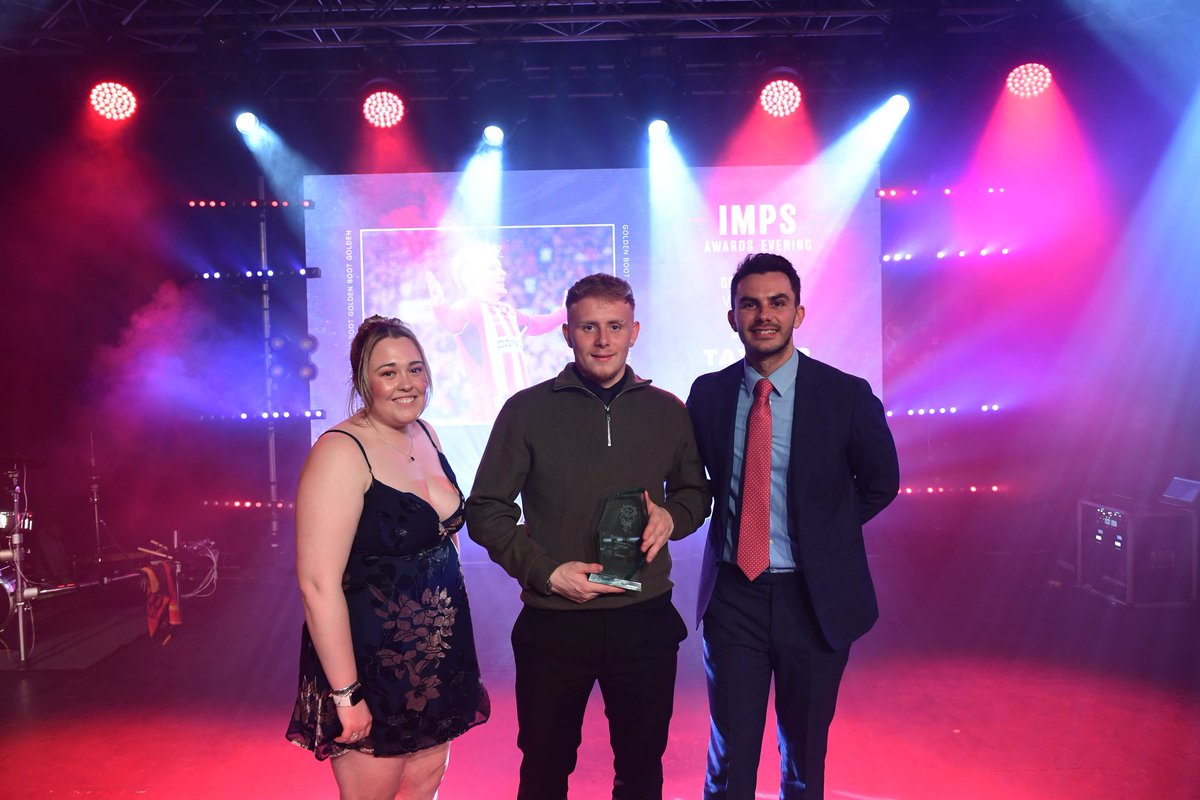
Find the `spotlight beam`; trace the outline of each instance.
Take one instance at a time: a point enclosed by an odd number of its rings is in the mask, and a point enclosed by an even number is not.
[[[835,243],[850,215],[870,183],[878,174],[879,163],[910,107],[909,101],[900,94],[891,98],[828,148],[814,162],[838,177],[830,185],[837,188],[825,192],[826,213],[814,238],[818,242]],[[814,261],[822,264],[819,254]],[[820,279],[819,271],[813,278]]]

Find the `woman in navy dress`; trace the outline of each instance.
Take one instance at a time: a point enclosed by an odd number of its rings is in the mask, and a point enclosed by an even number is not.
[[[488,719],[490,708],[477,661],[456,533],[462,524],[463,497],[433,428],[419,419],[427,403],[431,378],[423,349],[412,331],[399,320],[374,316],[363,322],[351,346],[352,416],[325,432],[315,443],[302,470],[297,497],[297,573],[306,621],[302,634],[298,695],[287,737],[323,760],[329,758],[343,799],[434,798],[448,762],[450,740]]]

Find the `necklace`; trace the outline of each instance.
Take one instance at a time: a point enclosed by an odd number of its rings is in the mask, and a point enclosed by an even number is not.
[[[376,433],[378,438],[386,445],[396,450],[406,456],[410,462],[415,462],[415,458],[412,453],[413,449],[413,441],[410,435],[408,437],[410,446],[407,452],[397,445],[392,443],[383,437],[382,433],[374,425],[369,416],[365,416],[366,420]]]

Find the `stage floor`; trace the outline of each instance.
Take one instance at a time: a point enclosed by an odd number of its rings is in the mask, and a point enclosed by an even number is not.
[[[1127,608],[1072,585],[1061,558],[1070,534],[1053,514],[1037,529],[1037,509],[1024,509],[1021,525],[998,524],[994,509],[966,507],[933,515],[900,511],[868,529],[868,542],[883,615],[875,629],[854,646],[833,727],[828,762],[828,798],[915,800],[1056,800],[1061,798],[1191,800],[1200,795],[1200,619],[1196,608]],[[0,672],[0,746],[6,755],[0,797],[85,796],[91,798],[336,798],[331,770],[282,738],[292,707],[301,612],[287,552],[224,568],[213,596],[184,601],[184,626],[165,647],[140,634],[84,668],[35,668]],[[508,626],[519,607],[514,583],[468,544],[464,554],[485,677],[494,702],[492,720],[454,742],[442,799],[514,797],[518,762]],[[691,633],[681,651],[664,798],[700,797],[707,740],[707,712],[698,632]],[[35,608],[44,642],[88,636],[95,618],[127,614],[140,600],[133,592],[47,599]],[[610,796],[612,771],[603,712],[593,697],[570,797],[591,800]],[[674,546],[677,607],[690,620],[699,537]],[[758,798],[777,797],[777,755],[772,731],[764,739]],[[81,613],[52,612],[51,604],[79,603]]]

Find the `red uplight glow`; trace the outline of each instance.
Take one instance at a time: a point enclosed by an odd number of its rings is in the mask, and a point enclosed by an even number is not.
[[[116,121],[128,119],[135,113],[137,106],[135,94],[127,87],[117,82],[103,82],[94,86],[90,93],[89,101],[96,113],[107,119]]]
[[[802,96],[799,88],[793,81],[785,79],[778,79],[770,82],[763,89],[760,95],[760,104],[764,111],[775,117],[785,117],[791,115],[799,108]]]
[[[1052,75],[1050,70],[1043,65],[1035,63],[1027,63],[1012,70],[1007,77],[1006,84],[1008,91],[1019,98],[1032,98],[1040,95],[1052,84]]]
[[[404,103],[398,95],[388,90],[379,90],[369,95],[363,103],[363,115],[366,121],[377,128],[390,128],[398,124],[404,116],[405,110]]]

